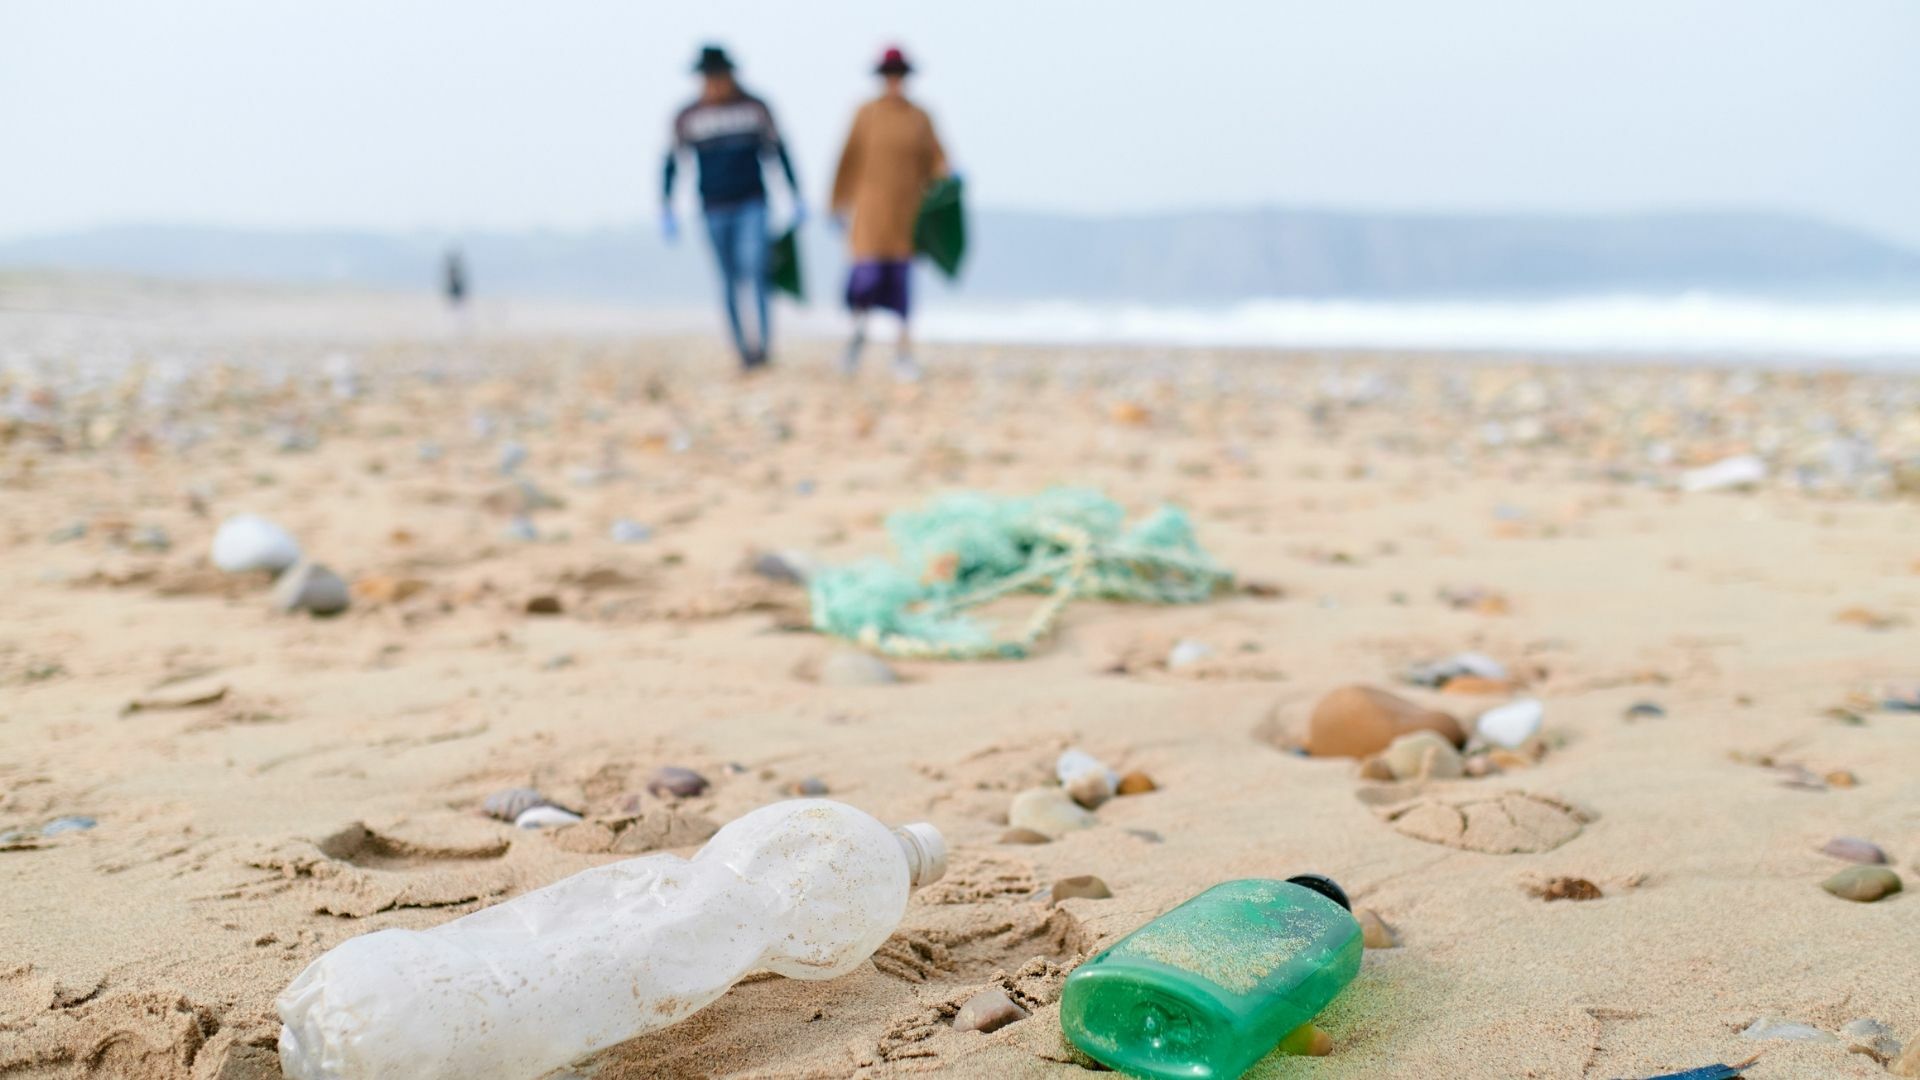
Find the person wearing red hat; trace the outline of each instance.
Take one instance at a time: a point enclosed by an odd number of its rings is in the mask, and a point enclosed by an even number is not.
[[[917,213],[929,185],[949,172],[945,154],[928,113],[905,97],[904,84],[913,69],[900,48],[887,48],[875,70],[884,83],[881,95],[858,110],[837,167],[831,202],[836,222],[850,221],[849,243],[852,262],[846,300],[854,318],[854,331],[842,364],[848,375],[857,372],[865,341],[867,318],[875,308],[890,310],[900,318],[900,333],[894,365],[895,375],[909,381],[918,378],[919,370],[911,357],[909,281]]]

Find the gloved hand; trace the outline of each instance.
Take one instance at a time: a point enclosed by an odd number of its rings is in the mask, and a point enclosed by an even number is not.
[[[663,240],[670,245],[677,243],[679,232],[679,228],[676,216],[670,206],[661,210],[660,227]]]

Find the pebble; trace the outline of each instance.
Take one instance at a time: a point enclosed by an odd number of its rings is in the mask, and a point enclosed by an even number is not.
[[[1465,742],[1465,734],[1457,720],[1450,715],[1423,707],[1377,688],[1355,685],[1338,689],[1324,696],[1316,705],[1309,721],[1306,743],[1307,752],[1315,756],[1368,757],[1385,749],[1395,738],[1414,730],[1432,730],[1457,746]]]
[[[1400,943],[1394,930],[1373,909],[1363,908],[1356,913],[1356,918],[1361,927],[1364,949],[1389,949],[1399,947]]]
[[[1441,687],[1452,680],[1468,676],[1503,683],[1510,681],[1510,674],[1505,666],[1487,655],[1476,652],[1463,652],[1440,660],[1416,666],[1408,670],[1403,677],[1408,683],[1431,688]]]
[[[610,540],[620,544],[633,544],[646,542],[652,538],[654,532],[650,526],[625,518],[620,518],[613,523],[609,530]]]
[[[1819,849],[1824,854],[1847,861],[1864,864],[1888,864],[1890,860],[1883,849],[1869,841],[1856,837],[1841,836],[1831,839]]]
[[[552,805],[536,789],[520,787],[504,789],[488,796],[483,800],[482,809],[488,816],[504,821],[513,822],[526,811],[538,806]]]
[[[1098,759],[1082,750],[1071,748],[1062,753],[1056,761],[1055,774],[1062,786],[1076,803],[1089,810],[1096,809],[1114,796],[1117,790],[1119,777],[1114,771]]]
[[[1811,1042],[1836,1042],[1835,1037],[1809,1024],[1764,1016],[1755,1019],[1741,1034],[1744,1038],[1759,1040],[1781,1040]]]
[[[95,827],[97,823],[93,818],[79,815],[63,816],[49,822],[40,829],[42,837],[52,837],[68,832],[89,830]]]
[[[1604,895],[1603,891],[1591,881],[1576,877],[1563,876],[1554,878],[1529,890],[1537,897],[1548,902],[1560,900],[1585,901],[1601,899]]]
[[[1900,1055],[1902,1044],[1889,1027],[1872,1018],[1858,1018],[1841,1027],[1839,1034],[1850,1050],[1866,1054],[1884,1066]]]
[[[1396,779],[1391,767],[1382,756],[1376,755],[1364,759],[1360,764],[1357,770],[1357,775],[1360,779],[1372,781],[1392,781]]]
[[[584,820],[581,816],[555,806],[543,804],[528,808],[514,819],[515,826],[524,829],[538,829],[578,823]]]
[[[827,686],[846,687],[892,685],[900,681],[898,674],[882,659],[865,652],[851,649],[839,649],[830,653],[820,664],[817,676],[819,684]]]
[[[1157,784],[1147,773],[1137,770],[1128,773],[1121,777],[1116,787],[1116,795],[1129,796],[1147,793],[1159,789]]]
[[[1902,881],[1894,871],[1882,866],[1854,866],[1840,871],[1821,883],[1821,887],[1837,897],[1863,903],[1873,902],[1902,890]]]
[[[1462,758],[1454,746],[1439,734],[1426,729],[1401,735],[1379,756],[1396,780],[1460,778],[1464,772]]]
[[[1479,717],[1475,725],[1476,733],[1486,742],[1511,750],[1523,746],[1540,731],[1544,717],[1544,708],[1540,700],[1528,698],[1511,702],[1489,710]]]
[[[263,517],[252,514],[240,514],[228,518],[217,530],[211,545],[210,556],[216,568],[229,573],[240,573],[263,570],[278,574],[301,560],[301,547],[286,530]]]
[[[975,1031],[989,1033],[1028,1017],[1030,1013],[1015,1002],[1001,989],[991,988],[975,994],[962,1004],[952,1021],[955,1031]]]
[[[1651,719],[1664,718],[1667,714],[1665,708],[1655,702],[1635,702],[1626,709],[1624,714],[1627,719]]]
[[[829,793],[828,785],[823,781],[815,777],[808,777],[792,783],[788,789],[791,794],[800,797],[822,797]]]
[[[1057,787],[1042,787],[1023,791],[1012,800],[1008,816],[1010,827],[1027,829],[1054,839],[1070,832],[1092,827],[1098,820],[1094,815],[1073,801],[1065,791]]]
[[[656,770],[648,780],[647,790],[657,797],[691,798],[702,794],[709,788],[709,780],[693,770],[676,766],[662,766]]]
[[[272,590],[271,603],[273,610],[287,614],[302,612],[322,617],[334,615],[346,610],[350,603],[350,589],[343,579],[322,564],[303,562],[282,574]]]
[[[783,550],[757,553],[748,565],[752,573],[768,580],[782,583],[800,585],[806,584],[814,569],[813,561],[799,552]]]
[[[1215,652],[1212,646],[1202,641],[1191,639],[1181,639],[1170,650],[1166,660],[1166,665],[1169,670],[1177,670],[1197,664],[1213,656]]]
[[[1442,691],[1449,694],[1476,696],[1504,696],[1513,693],[1515,689],[1513,683],[1503,680],[1495,680],[1473,675],[1462,675],[1447,680],[1441,687]]]
[[[1753,455],[1736,455],[1703,467],[1684,471],[1680,478],[1680,488],[1687,492],[1705,492],[1748,489],[1766,480],[1769,469],[1763,460]]]
[[[1061,879],[1055,882],[1050,893],[1051,903],[1055,904],[1068,899],[1108,899],[1113,895],[1110,889],[1101,878],[1091,875],[1079,875]]]
[[[128,536],[127,545],[134,550],[158,553],[165,553],[172,548],[172,540],[168,533],[159,526],[148,525],[135,528]]]
[[[527,614],[544,615],[554,615],[561,614],[564,609],[562,604],[558,597],[550,595],[541,595],[530,598],[526,601],[524,609]]]
[[[502,532],[506,538],[521,542],[532,542],[537,541],[539,537],[538,530],[530,518],[525,515],[518,515],[512,518]]]
[[[1008,829],[1000,835],[998,842],[1004,844],[1036,845],[1051,842],[1047,835],[1032,829],[1021,827]]]

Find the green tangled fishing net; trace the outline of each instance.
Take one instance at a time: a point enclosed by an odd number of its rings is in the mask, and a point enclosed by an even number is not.
[[[1050,632],[1067,602],[1082,597],[1162,603],[1199,603],[1232,584],[1231,573],[1217,565],[1196,542],[1188,516],[1177,508],[1165,506],[1128,528],[1122,507],[1097,492],[1061,487],[1030,498],[1003,498],[968,492],[944,496],[920,510],[894,513],[886,526],[900,561],[875,560],[818,571],[809,582],[814,627],[895,657],[959,659],[1024,657]],[[1000,640],[963,613],[966,609],[1018,591],[1050,594],[1019,636]]]

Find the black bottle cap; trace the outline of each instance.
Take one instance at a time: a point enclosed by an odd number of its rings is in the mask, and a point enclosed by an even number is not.
[[[1320,894],[1335,902],[1348,911],[1352,910],[1350,900],[1340,886],[1330,878],[1315,874],[1304,874],[1287,879],[1288,883],[1296,884]]]

